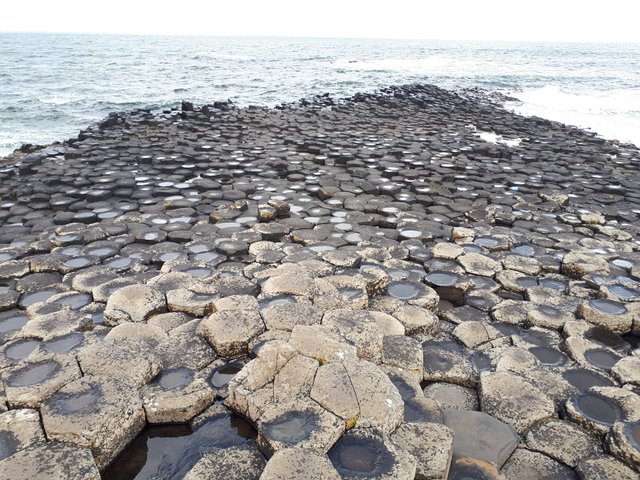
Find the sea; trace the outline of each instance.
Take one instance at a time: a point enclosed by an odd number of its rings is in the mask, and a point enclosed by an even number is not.
[[[199,104],[230,99],[239,106],[254,105],[272,106],[326,93],[336,97],[346,97],[358,92],[372,92],[385,86],[410,83],[427,83],[454,90],[477,88],[504,93],[516,99],[505,103],[505,107],[523,115],[534,115],[589,129],[606,138],[640,145],[640,44],[530,43],[354,39],[148,36],[30,33],[0,33],[0,157],[25,143],[46,144],[76,136],[80,130],[107,116],[109,112],[145,108],[160,110],[179,106],[183,99]]]

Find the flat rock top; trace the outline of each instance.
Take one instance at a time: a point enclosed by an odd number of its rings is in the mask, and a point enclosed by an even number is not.
[[[451,93],[429,85],[408,85],[342,99],[322,96],[274,108],[237,108],[226,102],[157,112],[142,110],[114,114],[62,144],[20,153],[20,162],[0,167],[0,414],[0,472],[35,472],[43,468],[51,478],[98,478],[95,461],[108,476],[107,462],[116,457],[113,471],[132,471],[121,451],[142,448],[135,440],[145,423],[182,422],[187,437],[213,414],[227,420],[232,409],[254,425],[233,419],[235,431],[211,427],[206,440],[221,449],[163,467],[165,477],[191,470],[189,478],[200,478],[214,461],[265,478],[291,478],[291,470],[325,478],[361,476],[364,471],[383,479],[473,474],[518,479],[522,471],[595,478],[604,465],[635,476],[640,458],[637,361],[640,351],[640,152],[634,146],[616,143],[556,122],[513,115],[475,91]],[[35,415],[57,402],[65,405],[64,422],[82,429],[79,436],[46,420],[32,435],[18,435],[14,412],[27,408]],[[477,133],[496,132],[509,142],[487,143]],[[96,398],[74,385],[107,385]],[[115,407],[93,409],[93,400]]]

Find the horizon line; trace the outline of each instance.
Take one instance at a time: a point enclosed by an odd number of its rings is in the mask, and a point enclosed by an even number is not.
[[[0,34],[35,34],[68,35],[119,36],[164,37],[180,37],[195,38],[199,37],[214,38],[241,38],[264,39],[302,39],[325,40],[367,40],[390,41],[414,41],[437,42],[476,42],[499,43],[533,43],[556,44],[588,44],[617,45],[640,45],[640,41],[587,40],[565,40],[515,39],[511,40],[503,39],[461,38],[457,39],[449,38],[403,37],[369,37],[329,36],[297,35],[269,35],[259,34],[255,35],[237,34],[218,35],[202,33],[156,33],[146,32],[142,33],[120,32],[96,32],[74,31],[34,31],[22,30],[10,31],[0,30]]]

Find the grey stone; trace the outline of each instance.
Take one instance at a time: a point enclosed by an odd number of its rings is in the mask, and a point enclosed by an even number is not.
[[[446,410],[444,414],[444,424],[454,431],[454,458],[458,459],[468,457],[484,461],[501,468],[519,444],[519,438],[515,430],[508,425],[483,412],[478,412],[458,410]]]
[[[35,479],[60,480],[100,480],[100,474],[89,449],[81,448],[71,444],[56,442],[49,442],[41,444],[35,444],[22,450],[7,458],[0,461],[0,480],[31,480]]]
[[[419,379],[423,379],[423,351],[419,342],[412,338],[402,335],[392,335],[383,337],[382,362],[387,365],[407,370],[413,374]]]
[[[183,367],[178,367],[164,370],[154,380],[144,387],[142,393],[144,409],[148,423],[168,423],[187,422],[207,408],[214,401],[214,392],[212,387],[207,383],[205,375],[197,373],[190,369]]]
[[[64,385],[80,377],[81,373],[74,358],[63,355],[41,355],[22,362],[1,372],[1,376],[4,383],[7,401],[10,408],[38,408],[41,402]]]
[[[502,269],[501,265],[496,261],[489,257],[476,253],[467,253],[458,257],[457,256],[457,261],[468,273],[482,276],[491,277],[495,275],[497,271]]]
[[[438,402],[438,405],[444,410],[452,409],[465,410],[479,410],[479,405],[478,398],[475,390],[473,389],[454,384],[441,382],[436,382],[428,385],[424,388],[424,393],[425,397],[430,398]]]
[[[607,444],[611,453],[620,460],[637,469],[640,464],[640,442],[637,441],[640,434],[640,422],[636,421],[634,422],[619,422],[615,423],[610,434],[607,439]]]
[[[415,478],[419,480],[436,479],[443,479],[447,478],[453,453],[454,432],[446,426],[434,423],[404,423],[391,436],[392,440],[400,447],[412,455],[416,460],[417,465]]]
[[[283,402],[275,402],[265,407],[257,425],[259,433],[258,442],[262,451],[268,456],[279,450],[289,448],[293,446],[312,449],[327,452],[344,432],[345,424],[340,418],[324,409],[311,400],[296,399]]]
[[[225,310],[214,313],[200,323],[199,330],[215,349],[218,355],[223,356],[233,356],[246,352],[249,342],[264,331],[265,327],[261,317],[257,310],[237,310]]]
[[[28,409],[16,409],[0,414],[0,460],[10,456],[19,451],[33,444],[45,442],[45,437],[40,422],[40,416],[37,411]]]
[[[325,454],[316,450],[296,447],[277,451],[270,459],[260,477],[260,480],[296,480],[302,478],[310,480],[339,480],[342,478],[335,469]]]
[[[356,428],[351,430],[344,435],[329,454],[329,458],[342,478],[367,478],[379,480],[414,480],[416,473],[416,461],[414,457],[394,444],[390,439],[377,430]]]
[[[486,372],[481,375],[479,398],[482,410],[513,427],[518,433],[523,434],[534,424],[555,415],[555,403],[532,384],[516,374],[505,372],[490,373]]]
[[[478,374],[473,364],[464,353],[450,349],[442,345],[435,344],[423,346],[424,356],[424,381],[435,382],[439,381],[459,384],[464,386],[473,387],[477,384]]]
[[[588,459],[581,462],[576,469],[579,476],[580,480],[638,480],[638,473],[613,457],[604,455],[597,457]]]
[[[527,447],[531,450],[540,452],[558,461],[575,468],[582,460],[603,452],[599,440],[588,434],[572,423],[560,420],[550,420],[533,427],[526,436]]]
[[[365,311],[355,311],[343,309],[327,311],[324,315],[322,322],[323,326],[347,339],[356,346],[358,357],[377,363],[380,363],[382,355],[382,343],[384,335],[375,320],[371,312]]]
[[[297,325],[317,325],[321,323],[324,311],[310,304],[298,303],[291,303],[289,304],[278,304],[262,309],[261,313],[265,324],[268,329],[277,329],[291,331]]]
[[[43,404],[42,415],[44,428],[49,439],[67,442],[82,447],[91,449],[98,468],[103,469],[112,462],[127,444],[135,438],[145,425],[145,416],[140,395],[130,385],[119,380],[105,377],[85,377],[69,384],[56,392]]]
[[[507,480],[538,480],[542,479],[567,480],[578,480],[577,475],[568,467],[540,453],[530,451],[523,448],[518,448],[512,455],[502,469],[502,473]]]
[[[86,375],[118,376],[135,385],[141,386],[147,383],[159,373],[163,366],[161,360],[146,344],[138,342],[117,342],[104,341],[88,345],[79,350],[77,356],[82,372]]]
[[[203,457],[197,462],[185,476],[183,480],[258,480],[266,464],[266,461],[258,449],[252,445],[245,445],[241,446],[236,446],[203,453]]]
[[[123,322],[144,322],[152,315],[166,311],[166,303],[165,296],[159,291],[145,285],[130,285],[119,289],[109,296],[105,310],[105,321],[112,325],[116,325]]]

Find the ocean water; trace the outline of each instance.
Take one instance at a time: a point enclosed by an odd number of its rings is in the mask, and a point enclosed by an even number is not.
[[[201,104],[230,99],[240,106],[254,104],[271,106],[327,92],[335,96],[347,96],[359,91],[372,91],[388,85],[417,82],[434,84],[449,89],[476,87],[508,93],[520,101],[507,103],[507,107],[525,115],[536,115],[590,129],[605,137],[640,144],[640,44],[575,44],[456,42],[384,40],[281,38],[243,38],[0,33],[0,155],[6,154],[24,143],[48,143],[77,135],[79,130],[105,117],[109,112],[144,107],[160,109],[176,106],[184,99]]]

